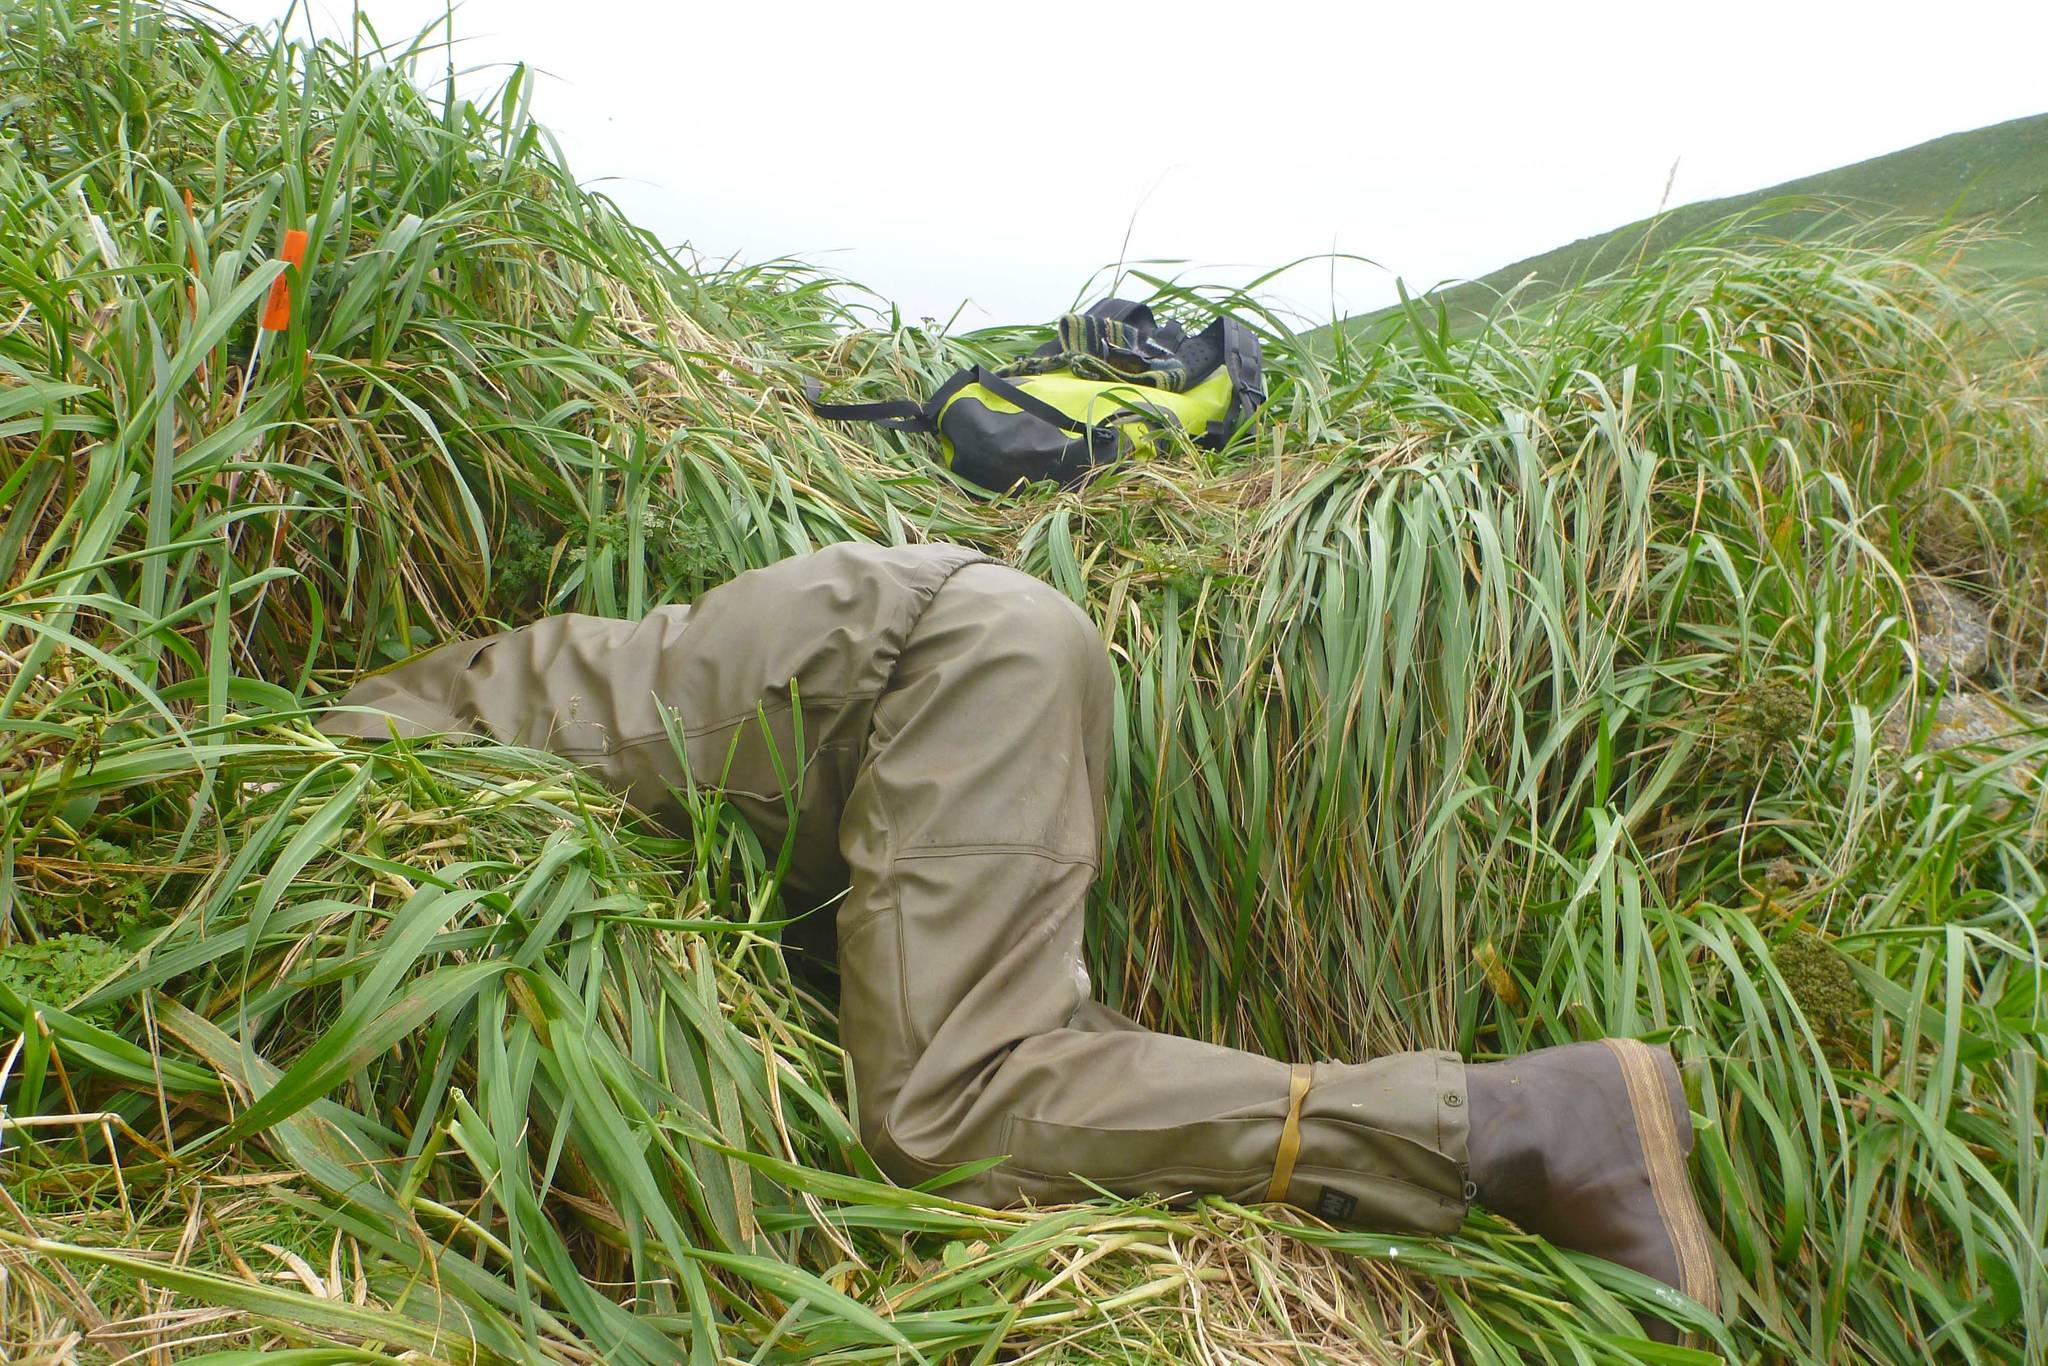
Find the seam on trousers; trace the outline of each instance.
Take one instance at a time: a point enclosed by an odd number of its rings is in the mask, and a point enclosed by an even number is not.
[[[1425,1137],[1353,1120],[1341,1115],[1303,1114],[1303,1150],[1319,1150],[1328,1144],[1312,1144],[1309,1139],[1327,1137],[1371,1145],[1396,1145],[1403,1150],[1411,1150],[1430,1159],[1455,1167],[1441,1147],[1430,1148]],[[1091,1135],[1153,1134],[1185,1127],[1187,1122],[1167,1126],[1138,1124],[1104,1125],[1072,1123],[1044,1114],[1013,1114],[1011,1119],[1027,1124],[1044,1125]],[[1283,1123],[1284,1114],[1215,1114],[1191,1123]],[[1315,1162],[1298,1163],[1300,1171],[1319,1165]],[[1270,1177],[1272,1167],[1270,1162],[1260,1169]],[[1388,1175],[1389,1180],[1405,1179]]]
[[[1443,1059],[1439,1056],[1435,1061],[1432,1080],[1435,1093],[1432,1098],[1432,1109],[1436,1132],[1436,1151],[1441,1154],[1445,1151],[1443,1124],[1444,1108],[1445,1104],[1444,1095]]]
[[[1096,1183],[1149,1181],[1159,1177],[1186,1175],[1202,1177],[1234,1178],[1244,1185],[1263,1185],[1271,1167],[1239,1168],[1217,1168],[1194,1165],[1166,1165],[1129,1173],[1053,1173],[1007,1160],[983,1175],[1001,1173],[1032,1177],[1055,1183],[1073,1183],[1084,1177]],[[1391,1175],[1354,1169],[1320,1165],[1297,1167],[1297,1173],[1326,1175],[1345,1182],[1394,1187],[1423,1196],[1447,1210],[1462,1209],[1462,1203],[1434,1189]],[[1080,1199],[1095,1198],[1092,1193]]]
[[[901,907],[894,871],[899,854],[898,835],[899,824],[884,796],[884,784],[874,783],[873,798],[884,829],[883,872],[877,891],[887,888],[887,907],[897,913],[895,948],[897,961],[899,1029],[914,1048],[913,1065],[929,1048],[931,1040],[918,1029],[908,1001],[909,976]],[[978,552],[970,552],[971,556],[947,568],[945,573],[928,587],[913,589],[914,609],[903,625],[902,635],[867,721],[870,741],[882,700],[894,685],[914,633],[931,602],[957,572],[971,563],[999,563]],[[872,744],[864,744],[856,764],[857,776],[870,773]]]
[[[796,789],[792,787],[779,791],[764,791],[727,785],[718,781],[697,778],[691,773],[697,784],[727,798],[747,798],[767,803],[781,803],[787,800]],[[853,748],[848,741],[836,741],[830,744],[820,744],[807,756],[798,756],[794,768],[795,780],[800,784],[830,756],[842,754]],[[798,814],[800,819],[804,811],[800,804]],[[687,753],[684,757],[687,766]]]
[[[662,730],[616,741],[605,747],[543,747],[562,757],[608,757],[669,740],[669,731]],[[692,727],[681,727],[679,733],[685,741],[700,738],[763,716],[763,711],[744,713],[728,720]],[[871,692],[854,692],[804,698],[806,708],[814,704],[825,709],[839,709],[850,703],[872,701],[878,694]],[[693,771],[692,776],[701,785],[727,795],[750,796],[768,800],[780,799],[785,792],[763,792],[729,786],[714,779],[696,776]],[[810,762],[827,753],[842,752],[852,747],[846,740],[820,745],[811,753]],[[765,708],[766,717],[793,710],[789,703]],[[664,710],[680,717],[680,710],[656,696],[656,704]],[[803,756],[794,756],[800,768],[809,766]],[[680,756],[687,766],[688,754],[683,752]],[[779,750],[770,750],[780,757]]]
[[[900,914],[899,908],[891,902],[868,907],[857,920],[842,920],[835,917],[835,927],[842,940],[850,937],[889,914]]]
[[[502,632],[479,642],[461,669],[451,671],[438,699],[438,705],[444,716],[455,717],[455,712],[452,704],[454,691],[468,670],[489,646],[502,638]],[[460,642],[450,642],[439,649],[452,652],[459,647]],[[436,651],[430,651],[417,657],[422,660],[431,656]]]
[[[686,738],[696,738],[755,719],[760,716],[772,716],[793,710],[789,699],[791,680],[784,680],[774,691],[763,693],[763,699],[753,707],[721,719],[682,728]],[[807,709],[814,704],[824,706],[878,699],[880,688],[833,694],[800,694],[799,700]],[[657,701],[666,709],[676,711],[681,709],[659,699],[657,694]]]
[[[873,782],[873,800],[883,825],[883,852],[882,869],[878,876],[877,892],[884,902],[869,918],[878,920],[887,915],[894,915],[897,988],[895,995],[899,1018],[897,1023],[903,1038],[911,1043],[910,1071],[914,1070],[930,1043],[915,1027],[908,997],[909,974],[902,926],[901,897],[895,873],[897,861],[895,855],[897,823],[883,794],[883,783]]]
[[[1085,1179],[1096,1183],[1149,1181],[1166,1175],[1233,1179],[1241,1185],[1263,1184],[1270,1175],[1270,1166],[1251,1168],[1226,1168],[1184,1164],[1160,1166],[1139,1171],[1114,1173],[1073,1171],[1057,1173],[1007,1161],[990,1172],[1001,1172],[1059,1183],[1077,1182]],[[1095,1198],[1092,1192],[1082,1199]]]
[[[680,732],[684,739],[695,739],[762,717],[770,717],[793,710],[787,700],[764,705],[719,721],[681,727]],[[606,748],[550,749],[554,753],[565,755],[604,755],[667,740],[670,732],[662,729],[616,741]],[[876,691],[857,691],[848,693],[807,696],[802,699],[805,706],[838,707],[848,703],[874,700],[880,694]],[[655,695],[656,705],[666,712],[680,717],[681,708]],[[786,682],[781,689],[786,694],[789,686]]]
[[[993,854],[1023,855],[1035,857],[1059,864],[1097,868],[1095,858],[1058,851],[1043,845],[999,843],[963,843],[959,844],[921,844],[904,849],[894,855],[891,862]]]

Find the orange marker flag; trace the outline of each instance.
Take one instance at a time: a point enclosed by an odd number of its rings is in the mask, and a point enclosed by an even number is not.
[[[196,278],[201,268],[199,257],[196,249],[197,243],[193,242],[189,247],[190,264],[195,279],[195,283],[188,284],[188,297],[192,307],[196,312]],[[187,218],[192,223],[196,225],[196,213],[194,196],[187,187],[182,192],[182,199]]]
[[[262,330],[282,331],[290,324],[291,298],[288,274],[280,274],[272,285],[261,320]],[[302,267],[308,239],[306,231],[292,228],[286,232],[279,255],[290,267]]]
[[[196,237],[189,246],[189,254],[192,276],[187,288],[189,313],[193,319],[197,319],[197,302],[196,283],[201,270]],[[194,195],[188,187],[182,190],[182,200],[188,224],[196,235],[197,229],[196,209]],[[203,359],[197,371],[200,382],[205,383],[206,365]]]

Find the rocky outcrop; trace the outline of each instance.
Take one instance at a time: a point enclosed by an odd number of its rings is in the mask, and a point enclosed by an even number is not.
[[[1921,669],[1937,679],[1977,679],[1988,673],[1990,665],[1991,623],[1987,611],[1964,593],[1933,577],[1917,576],[1909,581],[1909,602],[1914,616],[1916,649]]]
[[[1916,575],[1907,584],[1914,625],[1914,646],[1919,670],[1927,681],[1926,693],[1938,693],[1922,750],[1933,753],[1977,744],[2011,752],[2035,741],[2048,717],[1971,684],[1982,682],[1991,671],[1992,628],[1989,613],[1969,595],[1941,580]],[[1900,751],[1912,748],[1915,710],[1901,704],[1884,721],[1879,736],[1881,743]]]
[[[1969,691],[1944,696],[1935,704],[1934,715],[1924,746],[1927,751],[1941,751],[1965,745],[1986,744],[2005,750],[2016,749],[2029,742],[2029,731],[2043,725],[2042,718],[2025,713],[1989,693]],[[1896,748],[1905,748],[1910,738],[1910,719],[1902,708],[1887,721],[1883,738]]]

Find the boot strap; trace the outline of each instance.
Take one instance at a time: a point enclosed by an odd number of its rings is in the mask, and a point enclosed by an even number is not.
[[[1310,1087],[1312,1068],[1310,1064],[1295,1064],[1290,1067],[1289,1103],[1277,1150],[1273,1174],[1266,1197],[1268,1201],[1280,1201],[1285,1199],[1300,1148],[1300,1114],[1303,1101]]]

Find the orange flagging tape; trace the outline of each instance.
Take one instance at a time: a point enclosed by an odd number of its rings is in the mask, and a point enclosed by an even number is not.
[[[1290,1070],[1289,1104],[1278,1146],[1273,1174],[1267,1195],[1269,1201],[1285,1200],[1300,1147],[1300,1114],[1303,1101],[1310,1087],[1313,1068],[1307,1064],[1293,1064]]]
[[[197,315],[197,299],[196,284],[201,268],[196,237],[189,246],[191,276],[187,288],[189,316],[196,321]],[[181,192],[188,230],[197,234],[196,208],[194,196],[190,188],[184,188]],[[202,360],[196,372],[202,385],[206,382],[206,362]]]
[[[189,247],[190,264],[194,278],[193,282],[188,283],[188,301],[192,309],[196,314],[196,279],[201,267],[195,241]],[[196,215],[194,195],[188,187],[182,190],[182,199],[188,223],[196,228]]]
[[[290,324],[291,298],[288,273],[279,275],[272,285],[261,321],[261,328],[270,331],[282,331]],[[308,239],[305,230],[291,229],[286,232],[279,256],[291,267],[302,267]]]

